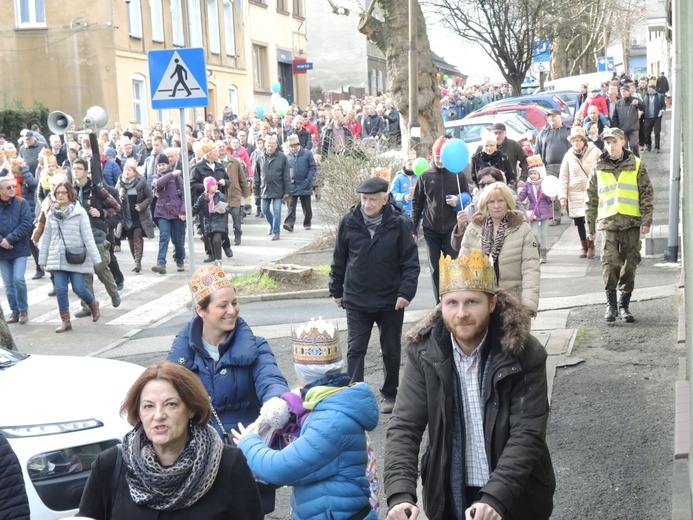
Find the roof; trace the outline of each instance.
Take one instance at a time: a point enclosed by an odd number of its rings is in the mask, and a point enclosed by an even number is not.
[[[431,52],[431,56],[434,67],[435,67],[446,72],[450,72],[464,79],[465,79],[469,76],[463,74],[454,66],[449,63],[432,51]]]

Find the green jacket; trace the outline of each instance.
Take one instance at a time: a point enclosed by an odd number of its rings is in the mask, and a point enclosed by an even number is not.
[[[640,170],[638,174],[638,185],[640,208],[640,217],[617,214],[597,221],[597,217],[599,202],[599,176],[594,173],[599,170],[612,172],[617,181],[621,171],[635,169],[635,155],[631,152],[624,149],[622,161],[616,162],[612,161],[606,151],[601,156],[595,164],[592,169],[586,195],[586,209],[585,214],[589,232],[594,234],[596,229],[614,231],[624,230],[645,225],[651,225],[653,217],[653,206],[654,192],[644,160],[640,162]]]

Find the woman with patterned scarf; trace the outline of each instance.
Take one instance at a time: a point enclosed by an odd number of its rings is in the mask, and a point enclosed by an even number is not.
[[[224,444],[220,437],[208,423],[211,413],[208,395],[198,377],[186,368],[171,362],[158,362],[147,368],[129,390],[120,411],[135,428],[124,437],[123,444],[107,449],[97,457],[82,497],[78,515],[100,520],[119,519],[135,520],[153,518],[168,520],[197,518],[207,519],[261,520],[263,516],[260,498],[255,481],[242,453],[238,448]]]
[[[480,249],[485,256],[489,256],[494,267],[497,285],[514,293],[524,306],[535,316],[538,308],[540,281],[540,273],[539,256],[534,235],[522,212],[510,209],[515,207],[515,200],[512,192],[503,182],[496,182],[485,188],[478,200],[478,211],[474,214],[462,240],[460,254],[468,255],[472,249]]]

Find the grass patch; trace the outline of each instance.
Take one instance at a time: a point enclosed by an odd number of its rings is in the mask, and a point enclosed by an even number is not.
[[[313,270],[316,275],[321,275],[319,276],[325,275],[329,275],[330,271],[330,265],[319,265],[313,267]]]
[[[278,283],[276,281],[265,274],[260,275],[260,272],[251,272],[232,277],[231,281],[238,293],[246,293],[267,292],[276,291],[278,287]]]
[[[586,344],[587,336],[586,329],[581,327],[577,331],[573,347],[574,349],[577,348],[584,346]]]

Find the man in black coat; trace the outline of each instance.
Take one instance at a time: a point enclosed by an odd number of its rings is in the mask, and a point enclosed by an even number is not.
[[[417,248],[412,236],[409,218],[388,202],[388,181],[378,177],[371,177],[358,186],[357,191],[360,195],[360,201],[340,220],[330,273],[329,290],[336,304],[346,310],[347,319],[348,373],[354,382],[364,381],[364,363],[373,323],[378,325],[384,370],[384,382],[380,391],[382,396],[381,413],[391,413],[397,396],[401,353],[401,339],[404,311],[416,294],[420,269]]]
[[[492,263],[476,249],[467,256],[441,259],[441,305],[408,331],[406,363],[396,407],[388,425],[384,469],[384,481],[390,520],[406,520],[417,516],[417,480],[419,473],[419,451],[424,432],[428,431],[427,449],[421,461],[423,508],[429,520],[472,518],[490,520],[549,520],[552,511],[555,480],[551,459],[545,439],[549,410],[547,394],[546,351],[539,341],[529,334],[529,313],[513,295],[496,288]]]

